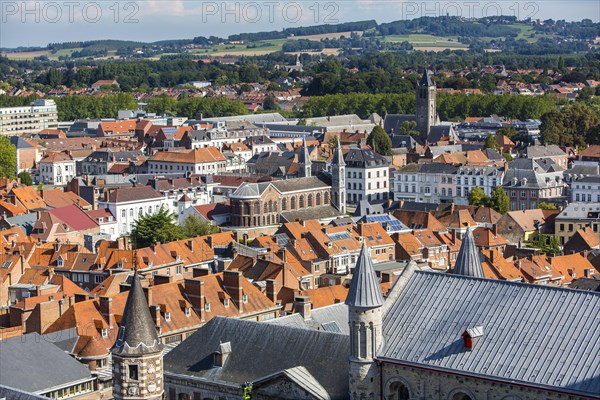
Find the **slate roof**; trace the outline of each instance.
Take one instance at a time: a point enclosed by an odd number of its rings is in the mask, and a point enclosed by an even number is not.
[[[546,145],[544,146],[529,146],[525,148],[524,153],[526,157],[530,159],[557,156],[566,156],[566,154],[559,146],[555,145]]]
[[[0,385],[0,399],[13,400],[47,400],[47,397],[39,396],[35,394],[25,392],[17,389],[2,385]]]
[[[349,334],[348,315],[348,306],[344,303],[338,303],[329,306],[313,309],[311,311],[309,319],[304,319],[301,314],[297,313],[269,320],[268,323],[282,326],[286,326],[304,329],[309,329],[332,332],[332,327],[337,327],[336,333]]]
[[[401,127],[404,122],[416,121],[416,115],[412,114],[413,115],[405,114],[386,114],[384,121],[384,130],[388,133],[398,133]],[[391,139],[394,140],[394,137]]]
[[[304,220],[315,219],[320,220],[331,219],[339,217],[342,215],[336,208],[330,205],[325,206],[308,208],[296,210],[281,212],[280,214],[283,221],[291,222],[299,220]]]
[[[423,74],[419,82],[419,85],[422,86],[435,86],[430,76],[431,71],[427,69],[425,69]]]
[[[138,356],[146,354],[150,354],[162,351],[163,346],[159,340],[157,332],[149,310],[149,307],[140,282],[138,273],[135,273],[131,288],[129,292],[120,325],[117,339],[114,345],[111,349],[111,353],[126,356]]]
[[[389,166],[390,162],[385,157],[378,154],[373,151],[374,150],[363,148],[359,149],[355,148],[351,148],[346,154],[344,158],[345,163],[348,167],[369,168],[376,168],[384,166]]]
[[[11,144],[13,144],[16,148],[17,149],[25,149],[34,148],[34,146],[33,146],[25,140],[18,136],[11,136],[10,139]]]
[[[473,234],[469,228],[468,228],[456,260],[453,272],[454,274],[473,277],[483,278],[484,274],[479,251],[476,245]]]
[[[55,345],[44,339],[37,333],[31,333],[24,336],[0,340],[0,385],[6,386],[28,392],[40,392],[53,387],[91,378],[89,369]]]
[[[310,393],[311,397],[318,400],[329,400],[330,396],[315,377],[314,377],[302,366],[298,366],[281,371],[254,382],[253,386],[253,390],[259,389],[263,384],[267,383],[273,379],[282,376],[286,377],[294,382]]]
[[[533,285],[421,271],[415,271],[404,278],[403,287],[385,314],[383,327],[384,343],[378,358],[438,370],[557,390],[564,392],[597,396],[600,392],[600,330],[596,328],[600,322],[600,293],[565,289],[542,285]],[[461,333],[475,326],[482,326],[485,332],[471,351],[464,348]]]
[[[348,398],[348,372],[349,336],[335,333],[295,328],[232,318],[215,317],[166,355],[164,359],[165,374],[180,374],[205,379],[211,381],[223,381],[239,385],[248,381],[255,381],[281,371],[295,367],[302,366],[316,379],[333,400]],[[218,350],[220,343],[230,342],[232,351],[223,367],[213,367],[213,353]]]
[[[324,189],[330,186],[317,177],[311,176],[312,177],[298,178],[294,179],[273,181],[272,184],[278,191],[282,193],[286,193],[304,190],[313,189],[323,188]]]
[[[384,302],[379,286],[379,282],[374,270],[372,260],[367,247],[364,241],[362,248],[356,263],[349,292],[345,302],[348,306],[364,308],[374,308],[382,306]]]
[[[140,200],[151,199],[158,199],[162,198],[162,195],[149,186],[138,186],[136,187],[122,188],[116,189],[109,194],[109,202],[114,203],[121,203]]]

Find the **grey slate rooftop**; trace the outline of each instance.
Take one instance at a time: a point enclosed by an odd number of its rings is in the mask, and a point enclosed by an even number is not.
[[[331,399],[346,399],[348,395],[348,372],[349,336],[340,334],[306,329],[302,329],[230,318],[215,317],[166,355],[164,359],[164,367],[167,375],[181,374],[211,381],[224,381],[238,386],[245,382],[255,382],[274,374],[296,367],[303,367],[327,392]],[[231,352],[223,367],[213,366],[213,353],[219,349],[219,344],[228,342],[231,344]]]
[[[349,334],[348,315],[348,306],[342,303],[332,305],[311,310],[311,318],[305,320],[299,313],[295,313],[268,321],[268,323],[282,326],[286,326],[304,329],[309,329],[341,333],[347,335]]]
[[[0,385],[6,386],[27,392],[42,392],[53,387],[67,384],[90,378],[91,374],[88,368],[52,343],[44,339],[38,333],[33,333],[0,341]]]
[[[559,288],[420,271],[413,271],[402,284],[403,288],[384,316],[384,345],[379,354],[381,359],[443,371],[473,375],[485,378],[595,397],[600,394],[600,293]],[[482,325],[484,333],[472,350],[465,350],[461,336],[466,329]]]

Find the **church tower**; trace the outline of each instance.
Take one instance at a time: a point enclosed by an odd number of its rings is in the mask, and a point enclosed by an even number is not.
[[[417,128],[420,137],[423,143],[428,143],[430,128],[438,123],[436,103],[436,87],[430,77],[430,71],[426,69],[416,88],[416,114]]]
[[[334,153],[331,166],[332,182],[332,205],[338,209],[341,213],[346,214],[346,198],[345,175],[345,163],[340,141],[338,137],[337,147]]]
[[[356,400],[380,398],[380,383],[378,367],[374,360],[382,342],[382,310],[384,302],[368,249],[364,242],[356,264],[350,288],[345,302],[348,306],[350,339],[349,378],[350,400]]]
[[[147,302],[136,270],[124,310],[116,342],[111,349],[113,364],[112,374],[113,378],[113,395],[115,400],[157,400],[162,399],[164,394],[163,373],[163,345],[159,340],[155,325],[150,313]]]
[[[298,177],[310,177],[312,173],[311,169],[312,165],[310,158],[309,152],[306,143],[306,138],[304,135],[303,140],[303,145],[301,150],[298,156]]]

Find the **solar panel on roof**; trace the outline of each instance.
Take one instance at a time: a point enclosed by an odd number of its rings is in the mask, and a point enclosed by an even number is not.
[[[342,332],[339,326],[336,322],[329,322],[321,324],[324,331],[335,333],[342,333]]]

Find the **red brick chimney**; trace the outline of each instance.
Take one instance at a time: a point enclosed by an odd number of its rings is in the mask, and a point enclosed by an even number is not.
[[[223,271],[223,281],[224,287],[238,307],[240,315],[243,311],[243,297],[242,280],[245,279],[240,271]]]
[[[111,329],[112,327],[113,311],[114,313],[112,302],[112,298],[103,296],[99,298],[99,304],[100,312],[102,316],[108,323],[110,327]]]
[[[293,312],[298,313],[306,320],[311,318],[311,302],[309,296],[296,296],[293,303]]]
[[[201,321],[205,321],[205,293],[204,282],[200,280],[194,279],[184,279],[185,293],[193,307],[201,318]]]
[[[267,279],[266,282],[266,295],[271,301],[275,303],[276,301],[278,290],[276,281],[273,279]]]

